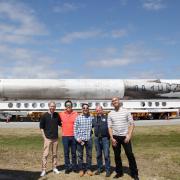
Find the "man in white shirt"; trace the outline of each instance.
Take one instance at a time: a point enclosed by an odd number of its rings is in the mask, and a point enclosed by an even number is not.
[[[132,117],[130,113],[120,105],[120,101],[118,97],[113,97],[112,100],[112,105],[113,105],[115,109],[111,111],[108,115],[108,124],[109,134],[112,142],[112,146],[114,151],[116,168],[116,173],[117,173],[114,177],[114,178],[118,178],[123,176],[122,162],[121,159],[121,145],[122,145],[125,151],[129,163],[129,167],[131,171],[131,175],[135,180],[139,180],[138,173],[138,171],[136,161],[133,152],[132,153],[131,139],[134,127],[134,122]]]

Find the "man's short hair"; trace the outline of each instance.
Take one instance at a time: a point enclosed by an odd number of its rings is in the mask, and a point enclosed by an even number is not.
[[[55,101],[49,101],[48,104],[49,107],[51,105],[49,104],[54,104],[56,107],[56,105]]]
[[[89,107],[89,104],[87,103],[83,103],[81,107],[83,108],[85,105]]]
[[[66,106],[67,105],[65,104],[70,103],[72,107],[73,105],[72,101],[68,100],[66,100],[64,104],[65,108]]]
[[[97,104],[96,109],[99,108],[103,110],[103,107],[100,105],[98,105]]]
[[[111,98],[113,99],[111,100],[115,99],[119,100],[121,99],[117,96]]]

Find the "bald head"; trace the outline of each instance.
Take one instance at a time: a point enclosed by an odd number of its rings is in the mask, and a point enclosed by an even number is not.
[[[103,114],[103,110],[102,106],[98,105],[97,107],[96,105],[96,112],[98,116],[102,115]]]
[[[112,105],[113,105],[115,109],[119,109],[120,105],[120,101],[119,97],[113,97],[112,100]]]

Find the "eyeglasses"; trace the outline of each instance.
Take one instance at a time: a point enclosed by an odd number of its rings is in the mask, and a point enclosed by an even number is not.
[[[73,106],[69,103],[70,104],[66,104],[65,107],[71,107]]]
[[[88,110],[90,108],[86,107],[88,108],[83,107],[82,109],[84,110]]]

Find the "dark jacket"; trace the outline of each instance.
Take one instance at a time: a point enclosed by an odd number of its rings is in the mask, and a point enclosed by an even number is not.
[[[103,115],[101,116],[95,116],[92,122],[94,130],[94,133],[96,137],[109,137],[108,127],[107,120],[107,116]]]
[[[45,134],[46,138],[51,139],[57,139],[58,137],[58,126],[61,126],[61,120],[58,113],[56,112],[54,112],[52,116],[47,112],[41,117],[40,124],[40,129],[43,129]]]

